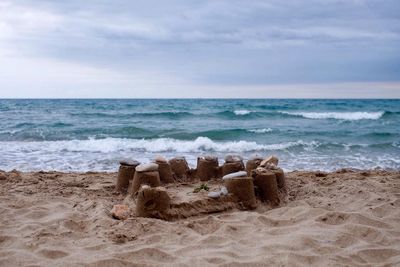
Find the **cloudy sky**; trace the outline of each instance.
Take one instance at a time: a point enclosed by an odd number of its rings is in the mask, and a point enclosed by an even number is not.
[[[128,0],[71,0],[67,1],[25,0],[0,0],[0,97],[112,97],[116,98],[155,97],[391,97],[400,98],[400,0],[320,0],[316,1],[248,0],[215,0],[205,1],[183,0],[134,1]]]

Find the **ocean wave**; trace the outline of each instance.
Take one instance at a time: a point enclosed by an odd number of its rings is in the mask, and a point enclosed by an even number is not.
[[[264,133],[272,132],[274,130],[270,128],[262,128],[260,129],[253,129],[247,130],[248,132],[257,133],[261,134]]]
[[[252,141],[239,140],[237,141],[216,141],[209,138],[201,136],[191,140],[182,140],[171,138],[139,139],[115,138],[109,137],[101,139],[72,140],[52,141],[0,141],[0,150],[5,151],[18,151],[28,153],[39,151],[49,153],[63,152],[67,153],[71,152],[76,153],[82,152],[99,153],[131,152],[156,153],[169,152],[190,153],[213,152],[228,153],[233,152],[237,153],[271,151],[280,151],[296,149],[300,149],[306,151],[311,151],[317,149],[328,150],[336,148],[338,149],[342,148],[353,149],[372,147],[399,147],[399,142],[392,142],[369,144],[351,144],[330,142],[312,141],[305,141],[301,140],[268,144],[262,144]]]
[[[234,114],[237,115],[246,115],[251,113],[251,111],[243,109],[244,110],[234,110]]]
[[[163,112],[147,112],[125,113],[116,113],[98,112],[94,112],[74,113],[70,113],[69,115],[78,117],[93,118],[116,118],[120,119],[122,118],[143,117],[150,118],[155,117],[166,118],[170,118],[174,119],[175,118],[186,117],[195,116],[196,114],[190,112],[170,111],[167,111]]]
[[[171,138],[181,140],[193,140],[199,137],[206,137],[216,141],[240,140],[245,136],[248,136],[249,132],[245,129],[237,128],[231,129],[212,129],[204,131],[194,131],[180,130],[168,133],[163,133],[158,135],[157,137]]]
[[[293,112],[279,111],[280,113],[285,114],[296,116],[298,116],[310,119],[327,119],[348,120],[354,121],[357,120],[363,120],[367,119],[370,120],[375,120],[379,119],[383,116],[385,112]]]
[[[281,117],[284,115],[282,114],[274,111],[270,112],[270,111],[241,110],[236,110],[232,111],[227,110],[213,113],[204,114],[202,115],[211,116],[215,116],[223,119],[236,120],[249,120],[263,118],[269,117],[267,118]],[[288,116],[290,115],[285,115]]]
[[[271,144],[263,144],[247,141],[228,141],[220,142],[204,137],[199,137],[193,140],[180,140],[169,138],[147,139],[132,139],[114,138],[60,141],[0,141],[0,148],[3,157],[0,163],[0,169],[9,170],[16,169],[25,171],[42,170],[81,171],[117,171],[119,159],[128,157],[137,159],[142,162],[149,162],[157,155],[161,154],[169,158],[179,155],[185,156],[191,166],[196,167],[197,156],[206,153],[211,153],[222,159],[226,153],[238,153],[247,158],[254,154],[265,155],[276,154],[282,161],[282,168],[287,169],[311,169],[330,170],[347,167],[360,168],[372,168],[376,167],[400,169],[400,160],[397,153],[400,146],[399,142],[376,144],[350,144],[315,141],[306,142],[301,140]]]
[[[35,151],[46,151],[50,153],[59,151],[68,152],[87,152],[106,153],[122,151],[162,152],[234,152],[238,153],[243,152],[259,151],[278,150],[282,150],[297,146],[315,146],[317,142],[305,142],[301,140],[290,142],[271,144],[259,144],[255,142],[241,140],[237,141],[216,142],[206,137],[199,137],[194,140],[180,140],[168,138],[148,139],[134,139],[112,138],[81,140],[52,141],[16,142],[18,141],[6,142],[0,142],[0,148],[4,148],[8,146],[13,146],[13,149],[22,150],[26,152]]]

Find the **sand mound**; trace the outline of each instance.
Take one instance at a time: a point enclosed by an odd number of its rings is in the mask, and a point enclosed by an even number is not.
[[[381,171],[356,171],[344,170],[336,173],[305,172],[293,172],[286,175],[288,194],[285,204],[272,210],[268,205],[259,205],[255,211],[240,211],[233,209],[217,214],[204,214],[172,222],[154,219],[133,217],[122,222],[109,217],[108,211],[112,205],[122,203],[125,195],[115,193],[114,186],[118,174],[94,173],[73,174],[75,173],[40,172],[34,173],[0,172],[0,266],[202,266],[206,265],[233,266],[249,265],[254,266],[327,266],[394,266],[400,264],[400,173]],[[176,185],[172,184],[170,190]]]

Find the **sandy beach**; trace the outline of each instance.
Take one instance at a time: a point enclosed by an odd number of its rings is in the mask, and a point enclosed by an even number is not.
[[[0,266],[239,266],[400,266],[400,173],[380,170],[368,171],[357,171],[345,169],[330,173],[298,171],[287,173],[287,195],[278,208],[272,208],[262,203],[255,211],[232,210],[220,213],[206,214],[173,221],[133,217],[123,221],[111,218],[106,212],[108,207],[123,202],[124,196],[115,192],[114,188],[117,174],[91,172],[83,173],[37,172],[0,172],[0,215]]]
[[[185,266],[190,267],[227,266],[296,266],[400,267],[400,0],[305,1],[251,0],[160,1],[0,0],[0,267],[76,267]]]

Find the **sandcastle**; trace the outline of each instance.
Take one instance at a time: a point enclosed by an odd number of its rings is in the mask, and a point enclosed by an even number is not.
[[[170,163],[163,157],[160,156],[155,159],[155,163],[158,165],[158,169],[161,182],[168,183],[173,183],[174,181],[172,169]]]
[[[169,160],[169,164],[170,164],[173,175],[176,180],[188,180],[190,177],[190,169],[186,160],[184,157],[176,157]]]
[[[201,181],[207,181],[213,178],[217,178],[219,172],[218,159],[217,157],[209,156],[201,156],[203,157],[198,157],[197,161],[197,165],[196,176]]]
[[[243,159],[240,155],[236,155],[230,154],[225,157],[225,162],[222,167],[222,176],[224,176],[228,174],[245,170]]]
[[[251,176],[251,171],[255,169],[260,165],[263,160],[263,158],[262,157],[258,155],[255,155],[250,158],[249,159],[246,164],[246,171],[248,176]]]
[[[160,156],[150,163],[140,164],[136,161],[121,161],[115,190],[123,194],[129,189],[125,201],[125,208],[133,211],[134,216],[155,218],[167,220],[180,219],[198,215],[225,211],[233,209],[246,210],[253,210],[264,203],[273,207],[279,205],[286,192],[285,176],[283,170],[277,166],[279,161],[277,157],[273,156],[262,158],[258,156],[249,159],[244,168],[243,158],[238,155],[226,155],[224,165],[219,166],[218,158],[210,155],[198,157],[196,169],[190,169],[185,158],[179,157],[168,160]],[[123,209],[119,206],[117,210]]]
[[[140,164],[138,161],[126,160],[121,160],[118,175],[116,187],[117,190],[123,192],[127,191],[129,186],[130,181],[133,179],[135,172],[135,168]]]
[[[155,187],[160,186],[160,178],[158,170],[158,164],[154,163],[150,163],[146,164],[141,164],[137,166],[136,165],[134,177],[130,188],[129,193],[134,196],[138,191],[143,184],[148,185],[152,187]]]
[[[280,200],[279,201],[278,190],[277,179],[275,174],[273,171],[266,169],[262,167],[257,167],[256,169],[252,171],[252,177],[257,190],[257,192],[259,196],[262,201],[268,201],[275,205],[279,204]]]

